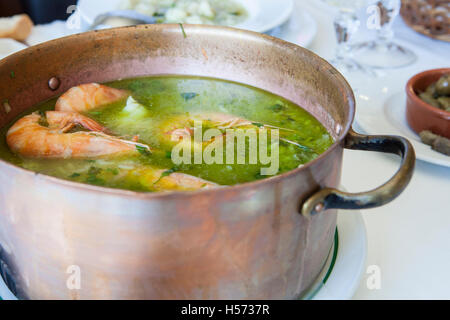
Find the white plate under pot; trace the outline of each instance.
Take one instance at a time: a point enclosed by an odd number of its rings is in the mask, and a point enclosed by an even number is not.
[[[359,285],[365,271],[368,245],[365,224],[363,219],[361,213],[353,211],[346,211],[340,210],[338,216],[337,227],[334,244],[327,262],[321,274],[316,282],[308,293],[304,295],[303,300],[348,300],[352,299]]]

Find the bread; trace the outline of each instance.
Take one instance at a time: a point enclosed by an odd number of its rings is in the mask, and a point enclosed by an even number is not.
[[[32,21],[29,16],[25,14],[20,14],[22,15],[17,15],[12,17],[4,18],[0,18],[0,38],[11,38],[20,41],[24,41],[30,34],[34,25]]]

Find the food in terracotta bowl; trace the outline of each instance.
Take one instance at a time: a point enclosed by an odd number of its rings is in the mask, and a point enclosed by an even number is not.
[[[450,143],[450,88],[449,84],[450,76],[450,68],[444,68],[440,69],[429,70],[418,74],[409,80],[406,88],[407,96],[407,109],[406,114],[408,123],[413,130],[420,135],[423,142],[429,145],[436,151],[449,155]]]
[[[442,110],[449,111],[450,113],[450,73],[449,73],[442,76],[437,82],[433,83],[423,92],[419,94],[420,99],[425,102],[433,106]]]

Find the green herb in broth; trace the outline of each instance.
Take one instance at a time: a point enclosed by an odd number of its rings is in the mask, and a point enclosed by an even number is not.
[[[259,162],[255,164],[229,164],[225,161],[221,164],[187,164],[175,165],[172,161],[173,144],[167,141],[166,124],[174,124],[180,119],[189,118],[196,114],[207,114],[214,113],[229,114],[247,120],[258,129],[271,128],[280,128],[279,159],[279,174],[292,170],[316,158],[333,144],[333,139],[319,122],[302,108],[280,97],[258,89],[236,83],[206,78],[168,76],[131,79],[112,82],[106,85],[116,88],[129,90],[133,95],[128,100],[115,103],[85,114],[105,126],[116,135],[122,137],[139,137],[139,143],[151,146],[151,152],[137,145],[137,155],[114,158],[91,160],[62,159],[58,160],[28,159],[12,154],[3,138],[0,144],[0,158],[32,171],[74,181],[107,187],[146,192],[156,191],[145,179],[147,168],[160,168],[167,175],[177,172],[192,175],[222,185],[233,185],[268,178],[261,174],[261,168],[268,167]],[[42,112],[54,109],[56,100],[52,99],[38,106],[34,109]],[[211,127],[206,123],[203,132]],[[7,128],[2,133],[5,138]]]

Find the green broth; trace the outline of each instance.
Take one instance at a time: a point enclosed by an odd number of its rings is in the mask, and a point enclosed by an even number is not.
[[[252,121],[255,125],[262,124],[284,128],[283,138],[305,147],[281,141],[279,147],[279,175],[292,170],[313,160],[330,147],[333,143],[333,139],[322,125],[306,111],[287,100],[259,89],[231,82],[206,78],[166,76],[168,77],[152,77],[122,80],[106,84],[115,88],[126,89],[132,92],[132,97],[140,104],[139,108],[130,112],[125,109],[126,101],[109,105],[86,114],[105,126],[118,136],[139,136],[139,142],[151,146],[152,154],[141,153],[134,156],[92,160],[78,160],[70,159],[58,160],[28,159],[12,154],[7,145],[5,139],[7,128],[2,131],[3,137],[0,146],[0,158],[27,169],[40,173],[74,181],[113,188],[147,192],[154,191],[151,185],[146,184],[139,170],[148,166],[189,174],[222,185],[234,185],[253,181],[268,177],[261,175],[261,169],[268,166],[260,164],[184,164],[176,166],[172,163],[171,154],[173,146],[169,144],[163,139],[162,124],[177,116],[204,113],[218,112],[232,115]],[[54,109],[56,98],[36,107],[33,111],[39,110],[44,111]]]

